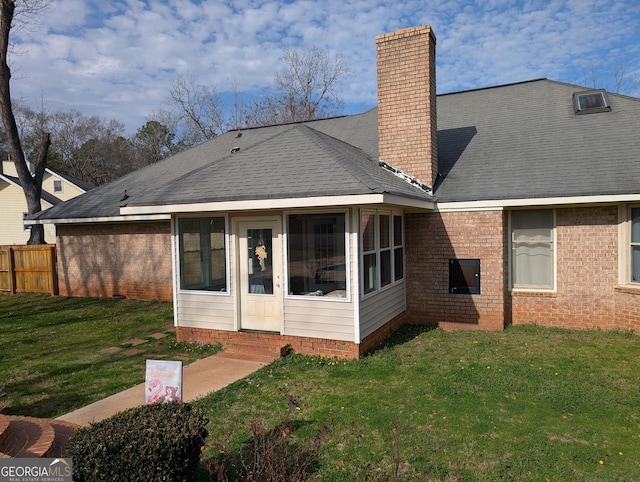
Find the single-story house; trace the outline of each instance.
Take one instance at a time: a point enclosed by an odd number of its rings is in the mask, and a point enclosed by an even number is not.
[[[0,167],[0,204],[3,208],[0,212],[0,245],[15,245],[26,244],[30,236],[30,226],[25,224],[25,220],[28,210],[25,195],[14,164],[13,160],[2,160]],[[57,172],[47,168],[43,176],[41,200],[41,209],[45,210],[64,201],[80,195],[93,188],[92,184],[86,182],[68,175]],[[51,243],[55,243],[55,225],[48,223],[45,227],[45,239]]]
[[[435,96],[435,35],[428,26],[405,29],[376,37],[379,106],[361,114],[312,121],[232,131],[41,213],[33,222],[56,223],[61,294],[173,299],[177,335],[182,341],[221,342],[228,350],[277,351],[287,345],[299,352],[344,357],[358,357],[403,323],[436,323],[446,328],[500,330],[511,323],[640,331],[640,99],[543,79]]]

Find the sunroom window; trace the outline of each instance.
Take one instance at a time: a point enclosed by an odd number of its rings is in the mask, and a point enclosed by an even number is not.
[[[511,265],[512,285],[514,289],[537,290],[553,290],[555,286],[554,281],[554,211],[550,209],[539,209],[535,210],[517,210],[511,212]]]
[[[363,291],[365,295],[373,292],[402,280],[404,276],[404,256],[403,219],[401,215],[394,215],[389,212],[372,212],[361,213],[361,276]]]
[[[288,289],[289,295],[334,297],[339,298],[346,298],[347,283],[345,213],[330,213],[328,214],[297,214],[288,216]]]
[[[225,217],[198,217],[196,218],[180,218],[178,222],[179,238],[180,280],[180,288],[186,290],[227,291],[227,279],[225,227]]]
[[[631,208],[631,282],[640,282],[640,207]]]

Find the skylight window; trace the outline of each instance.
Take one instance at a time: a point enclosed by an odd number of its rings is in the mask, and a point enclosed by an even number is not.
[[[574,105],[576,114],[586,114],[600,112],[607,112],[611,110],[604,90],[597,90],[593,91],[587,91],[574,93]]]

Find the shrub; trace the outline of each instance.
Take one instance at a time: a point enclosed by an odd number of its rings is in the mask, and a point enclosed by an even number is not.
[[[250,482],[299,482],[307,480],[317,468],[321,447],[329,432],[329,428],[325,424],[316,434],[306,438],[300,439],[293,434],[302,424],[287,418],[270,430],[263,422],[256,421],[249,422],[250,437],[238,451],[228,452],[220,446],[220,457],[203,460],[211,481],[216,479],[221,482],[235,481]]]
[[[73,470],[74,480],[87,482],[94,481],[142,481],[149,482],[169,481],[173,482],[194,480],[207,433],[206,426],[208,421],[199,410],[186,403],[164,403],[141,406],[121,412],[109,418],[79,430],[72,436],[67,447],[66,456],[73,458]]]

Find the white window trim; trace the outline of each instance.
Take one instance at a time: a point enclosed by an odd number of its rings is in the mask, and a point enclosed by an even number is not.
[[[210,296],[231,296],[232,292],[230,271],[231,267],[230,260],[230,227],[228,215],[221,213],[204,213],[202,214],[194,215],[176,216],[173,218],[174,226],[175,260],[176,273],[175,278],[175,287],[174,292],[184,294],[204,294]],[[226,291],[192,290],[182,288],[180,276],[181,271],[180,260],[180,242],[179,219],[206,218],[211,218],[214,217],[224,217],[225,233],[224,239],[225,245],[225,273]]]
[[[557,293],[557,254],[558,250],[557,241],[557,214],[556,209],[552,209],[553,213],[553,224],[551,236],[553,263],[553,288],[539,288],[533,287],[529,288],[519,287],[514,287],[513,272],[514,267],[513,260],[512,226],[512,219],[511,215],[514,210],[509,210],[508,227],[508,271],[509,285],[511,292],[520,293]],[[529,208],[527,209],[521,209],[520,211],[538,210],[536,208]]]
[[[640,282],[632,280],[632,262],[631,225],[631,211],[635,208],[640,208],[640,204],[620,204],[618,211],[619,223],[618,248],[618,263],[619,285],[621,286],[640,289]]]
[[[406,264],[405,233],[404,229],[405,223],[403,211],[389,210],[361,209],[358,218],[358,236],[359,244],[358,249],[359,271],[360,298],[364,300],[386,290],[405,282],[406,274],[406,266],[403,264],[403,277],[395,281],[395,248],[402,247],[404,255],[402,262]],[[365,215],[375,215],[375,232],[374,236],[376,260],[376,288],[369,292],[364,293],[364,271],[365,267],[364,260],[362,218]],[[381,271],[380,224],[379,215],[389,215],[390,226],[391,282],[381,287]],[[403,238],[401,246],[394,246],[394,216],[400,216],[402,219],[402,228]],[[367,254],[373,253],[373,251],[368,251]]]
[[[351,302],[351,280],[352,278],[350,256],[351,249],[350,236],[350,209],[325,209],[299,210],[285,211],[283,222],[285,228],[283,231],[283,259],[284,299],[292,299],[322,302],[333,302],[340,303]],[[346,294],[345,298],[323,296],[313,297],[302,295],[289,294],[289,270],[288,247],[289,219],[289,215],[308,214],[333,214],[342,212],[345,216],[345,258],[346,280]]]
[[[64,184],[62,180],[54,179],[53,182],[53,193],[55,194],[60,193],[64,193]],[[56,183],[59,183],[60,187],[59,189],[56,189]]]

